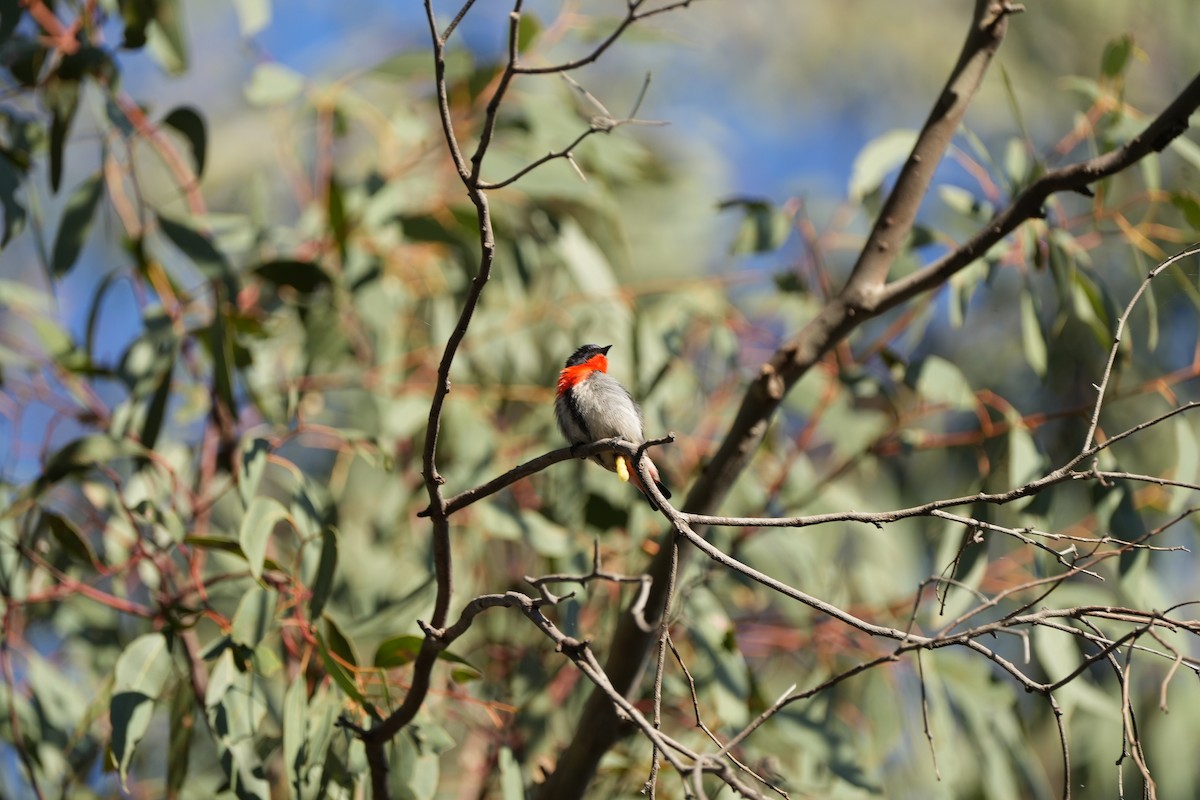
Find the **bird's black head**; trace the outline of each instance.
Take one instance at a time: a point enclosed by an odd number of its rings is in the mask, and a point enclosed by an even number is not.
[[[602,346],[594,344],[583,344],[566,360],[565,367],[570,367],[582,364],[595,355],[606,355],[612,345]]]

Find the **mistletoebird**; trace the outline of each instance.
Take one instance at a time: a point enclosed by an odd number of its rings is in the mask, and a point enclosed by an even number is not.
[[[555,409],[557,423],[565,438],[573,445],[581,445],[616,436],[635,445],[644,442],[643,423],[640,409],[624,386],[607,373],[607,354],[611,347],[585,343],[567,359],[558,379]],[[609,470],[615,472],[621,480],[631,482],[646,498],[653,509],[658,509],[630,460],[623,454],[606,452],[591,456],[594,461]],[[647,455],[645,459],[647,471],[664,497],[669,499],[672,495],[660,480],[657,468]]]

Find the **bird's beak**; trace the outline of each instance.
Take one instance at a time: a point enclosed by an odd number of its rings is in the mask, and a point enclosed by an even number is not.
[[[606,355],[610,349],[611,349],[612,345],[608,345],[601,348],[600,349],[601,353]]]

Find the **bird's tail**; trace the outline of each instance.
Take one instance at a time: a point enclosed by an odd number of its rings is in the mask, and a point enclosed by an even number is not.
[[[617,454],[616,459],[616,471],[620,480],[632,483],[645,498],[653,510],[659,510],[659,506],[647,490],[637,470],[633,468],[624,455]],[[656,466],[647,456],[645,462],[649,475],[664,498],[670,499],[672,495],[669,489],[662,482]]]

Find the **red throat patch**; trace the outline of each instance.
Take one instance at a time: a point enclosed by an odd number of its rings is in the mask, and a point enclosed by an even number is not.
[[[591,373],[599,371],[603,373],[607,372],[607,357],[602,354],[596,354],[581,364],[564,368],[560,373],[557,383],[557,394],[560,395],[589,377]]]

